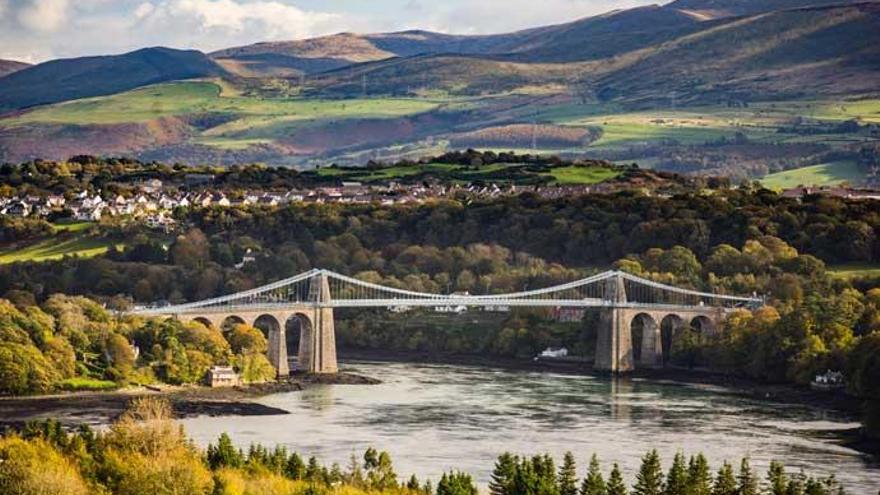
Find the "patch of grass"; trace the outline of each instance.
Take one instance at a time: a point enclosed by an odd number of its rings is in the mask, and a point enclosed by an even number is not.
[[[419,113],[436,108],[439,104],[433,101],[422,99],[389,98],[339,100],[314,100],[294,98],[262,98],[231,95],[214,82],[204,81],[191,81],[164,84],[146,87],[110,96],[84,99],[39,108],[16,117],[2,121],[3,125],[10,126],[32,123],[75,124],[114,124],[136,122],[145,122],[159,118],[204,113],[232,114],[241,118],[256,116],[273,117],[286,117],[298,120],[356,118],[388,118]]]
[[[828,267],[828,271],[831,275],[839,278],[848,279],[863,277],[871,278],[872,277],[880,278],[880,266],[872,264],[863,264],[856,263],[852,264],[837,265]]]
[[[547,175],[552,176],[557,184],[564,185],[588,185],[600,183],[614,178],[618,176],[620,172],[612,169],[601,167],[583,167],[569,166],[554,168],[549,172],[541,175]]]
[[[864,178],[864,173],[854,161],[838,161],[771,174],[762,179],[763,185],[771,189],[786,189],[801,186],[828,186],[840,184],[844,182],[857,183]]]
[[[62,390],[69,391],[108,391],[117,389],[119,386],[116,382],[85,377],[75,377],[64,380],[58,385]]]
[[[95,224],[88,222],[60,222],[52,225],[56,233],[64,232],[75,233],[80,233],[90,228]]]
[[[75,256],[87,258],[99,256],[106,253],[114,243],[105,239],[81,236],[73,237],[54,237],[46,239],[24,246],[16,246],[0,249],[0,264],[6,264],[18,262],[40,262],[60,259],[66,256]],[[116,244],[120,249],[124,245]]]

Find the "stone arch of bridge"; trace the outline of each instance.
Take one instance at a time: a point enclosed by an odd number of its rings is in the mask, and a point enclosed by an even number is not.
[[[301,369],[307,365],[310,356],[311,344],[314,334],[314,327],[312,317],[301,312],[296,312],[287,316],[284,323],[285,331],[285,345],[289,357],[295,357],[293,369]]]
[[[702,337],[704,337],[715,332],[716,330],[716,325],[714,321],[707,316],[703,315],[698,315],[691,319],[690,324],[690,328],[700,333]]]
[[[231,330],[234,326],[239,325],[244,325],[248,323],[242,316],[234,315],[229,315],[222,319],[219,329],[225,333]]]
[[[646,312],[642,312],[633,316],[629,324],[629,328],[631,333],[631,339],[633,362],[634,367],[653,367],[657,365],[661,355],[659,326],[654,316]]]
[[[675,340],[679,333],[685,326],[685,319],[676,313],[671,313],[664,316],[660,321],[661,360],[661,364],[665,365],[669,362],[673,345]]]

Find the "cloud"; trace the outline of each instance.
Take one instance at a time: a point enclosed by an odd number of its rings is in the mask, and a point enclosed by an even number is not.
[[[335,25],[345,25],[345,18],[337,14],[303,10],[295,6],[276,1],[208,0],[166,0],[158,5],[149,12],[139,9],[147,22],[154,22],[158,20],[165,22],[171,21],[179,25],[184,24],[203,33],[222,33],[233,35],[261,36],[268,39],[309,37],[318,34],[322,34]]]
[[[210,51],[258,42],[307,38],[345,31],[360,32],[377,32],[410,29],[425,29],[453,33],[487,34],[568,21],[617,9],[652,3],[657,0],[443,0],[371,0],[367,2],[356,0],[335,1],[319,0],[0,0],[0,56],[37,61],[60,57],[121,53],[146,46],[166,46]]]
[[[68,0],[31,0],[21,7],[18,12],[18,21],[25,27],[34,31],[43,32],[54,32],[58,30],[67,22],[67,18],[69,6]]]

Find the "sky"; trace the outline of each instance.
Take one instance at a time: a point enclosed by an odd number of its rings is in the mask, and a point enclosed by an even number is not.
[[[123,53],[147,46],[162,46],[199,49],[205,52],[262,41],[300,39],[341,32],[383,32],[410,29],[421,29],[460,34],[487,34],[568,21],[613,10],[657,3],[657,0],[0,0],[0,58],[36,63],[56,58]]]

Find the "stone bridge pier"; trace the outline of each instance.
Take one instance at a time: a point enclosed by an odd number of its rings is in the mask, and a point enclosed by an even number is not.
[[[725,308],[684,306],[678,307],[671,305],[661,309],[656,306],[642,307],[635,304],[627,304],[626,294],[622,280],[609,278],[606,293],[611,294],[613,303],[608,307],[601,310],[594,364],[594,369],[607,372],[630,372],[637,368],[654,368],[663,366],[669,358],[669,351],[674,340],[680,331],[689,327],[704,333],[710,333],[716,330],[727,314]]]

